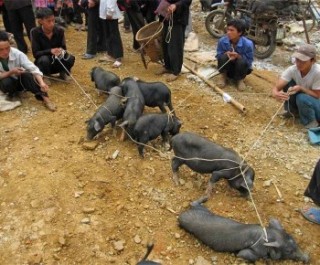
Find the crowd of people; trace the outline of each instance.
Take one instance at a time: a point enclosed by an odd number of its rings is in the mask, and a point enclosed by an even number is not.
[[[83,24],[83,11],[86,15],[87,35],[87,46],[82,58],[86,60],[94,58],[99,51],[106,54],[98,60],[112,62],[115,69],[122,65],[122,59],[124,54],[121,36],[118,23],[123,11],[129,22],[133,33],[133,50],[137,51],[141,45],[135,40],[135,34],[147,23],[153,22],[158,14],[160,20],[164,22],[163,39],[164,69],[156,74],[169,73],[168,82],[176,80],[181,72],[183,61],[183,51],[185,36],[185,30],[189,20],[189,9],[192,0],[115,0],[12,0],[0,0],[0,4],[5,30],[13,34],[18,49],[12,48],[1,59],[4,63],[1,71],[11,71],[13,67],[17,67],[21,70],[12,72],[9,77],[19,81],[22,85],[15,92],[21,91],[22,87],[29,89],[23,82],[25,72],[37,73],[41,82],[35,82],[34,86],[46,93],[44,97],[36,97],[40,100],[44,100],[46,106],[52,111],[56,110],[56,106],[48,100],[47,89],[42,85],[43,75],[48,76],[58,73],[63,80],[69,81],[71,70],[75,62],[75,57],[68,53],[65,40],[64,29],[56,25],[58,16],[60,23],[63,19],[66,24],[75,23]],[[29,49],[24,37],[24,28],[31,43],[32,54],[35,59],[34,64],[15,65],[8,63],[6,68],[5,62],[10,62],[13,53],[19,53],[27,54]],[[8,90],[1,79],[0,87],[3,92],[8,93],[10,97],[14,95],[14,89]],[[50,85],[50,80],[46,79],[46,85]],[[35,89],[29,90],[35,93]],[[173,27],[169,25],[173,22]]]

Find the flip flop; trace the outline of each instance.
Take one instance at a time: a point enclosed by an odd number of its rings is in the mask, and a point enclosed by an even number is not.
[[[318,224],[320,224],[320,208],[311,207],[307,209],[301,209],[300,211],[303,217],[309,221]]]

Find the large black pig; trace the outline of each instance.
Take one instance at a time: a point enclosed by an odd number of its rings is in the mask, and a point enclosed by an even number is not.
[[[100,132],[101,132],[108,123],[111,123],[112,128],[114,128],[116,121],[122,118],[124,110],[124,107],[121,101],[122,99],[122,88],[118,86],[114,86],[116,87],[111,88],[109,97],[107,99],[97,110],[95,114],[87,122],[87,140],[91,140]]]
[[[141,157],[145,156],[144,155],[144,146],[148,141],[156,139],[157,137],[161,135],[164,143],[168,141],[169,134],[176,135],[179,131],[181,126],[181,122],[177,117],[166,114],[147,114],[140,117],[136,123],[134,129],[133,133],[134,139],[138,142],[143,144],[138,144],[138,150]]]
[[[265,234],[261,226],[257,224],[244,224],[215,214],[211,212],[198,201],[192,203],[192,205],[190,209],[180,214],[178,220],[180,227],[194,235],[195,237],[214,250],[220,252],[232,252],[237,254],[237,256],[249,261],[254,262],[259,259],[285,260],[286,259],[308,262],[310,257],[301,251],[295,241],[284,229],[278,220],[274,219],[270,220],[269,225],[266,229],[267,239],[266,241]]]
[[[123,94],[127,99],[126,101],[126,105],[125,110],[123,116],[123,121],[119,126],[123,128],[122,134],[120,139],[123,140],[125,139],[125,129],[129,135],[132,136],[134,127],[139,117],[142,115],[144,108],[145,103],[144,98],[138,86],[136,81],[132,78],[129,77],[122,80],[120,87],[121,86]]]
[[[93,67],[90,74],[92,83],[93,82],[95,82],[95,86],[98,91],[106,93],[109,92],[112,87],[117,86],[120,84],[120,78],[115,74],[109,71],[104,70],[102,67]]]
[[[172,137],[171,144],[175,155],[172,159],[172,164],[173,178],[176,185],[179,185],[178,173],[179,167],[184,164],[185,164],[194,171],[200,173],[211,173],[212,175],[207,187],[206,194],[207,199],[211,196],[213,185],[218,181],[223,178],[227,179],[228,182],[231,187],[236,189],[244,195],[248,195],[248,187],[250,191],[253,187],[254,175],[255,175],[254,170],[243,161],[239,155],[233,149],[226,148],[214,143],[203,137],[193,133],[185,132],[176,135]],[[241,176],[243,172],[244,178]]]
[[[171,100],[171,92],[170,90],[164,83],[160,82],[145,82],[141,80],[136,79],[136,81],[144,97],[145,101],[145,105],[149,107],[159,107],[162,112],[166,113],[165,105],[166,106],[168,106],[169,110],[174,114],[175,114],[173,108]]]
[[[136,265],[161,265],[161,263],[156,262],[148,260],[147,259],[152,250],[154,246],[154,244],[148,244],[147,247],[147,251],[145,255]]]

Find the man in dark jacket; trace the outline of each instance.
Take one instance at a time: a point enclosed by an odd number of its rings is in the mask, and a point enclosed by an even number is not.
[[[161,0],[161,1],[156,11],[160,17],[160,20],[164,20],[164,25],[162,37],[162,45],[164,60],[164,67],[157,72],[156,74],[160,75],[166,73],[170,73],[166,80],[169,82],[176,80],[180,74],[183,62],[183,53],[185,37],[185,29],[188,23],[189,12],[189,8],[191,4],[192,0]]]
[[[31,32],[31,42],[33,55],[35,59],[35,63],[44,74],[47,75],[59,73],[61,78],[66,81],[70,80],[69,74],[73,66],[75,61],[75,57],[73,55],[66,53],[67,49],[65,39],[64,31],[62,28],[55,25],[55,18],[53,12],[50,8],[43,8],[38,11],[37,16],[40,26],[35,28]]]
[[[11,30],[13,34],[19,50],[25,53],[28,51],[28,47],[24,39],[23,32],[23,26],[25,26],[29,40],[30,38],[30,32],[32,28],[36,26],[35,23],[35,19],[32,7],[31,0],[4,0],[4,5],[8,12],[8,14]]]

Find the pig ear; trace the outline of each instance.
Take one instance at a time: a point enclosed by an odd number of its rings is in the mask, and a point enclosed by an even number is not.
[[[269,227],[272,228],[279,230],[281,230],[282,232],[283,228],[280,222],[276,219],[272,218],[273,219],[270,219],[269,223]]]
[[[98,123],[100,122],[95,121],[94,124],[94,128],[96,131],[100,131],[102,129],[100,124]]]
[[[269,247],[279,248],[280,246],[279,242],[275,241],[271,242],[267,242],[262,245]]]

